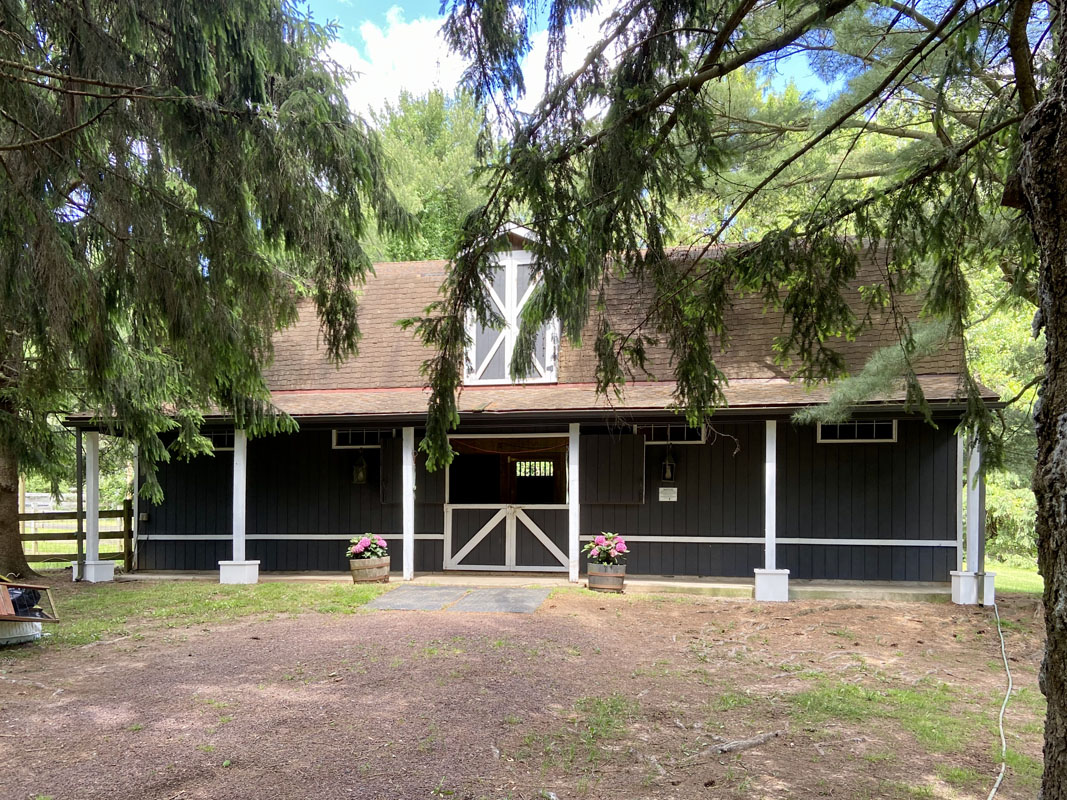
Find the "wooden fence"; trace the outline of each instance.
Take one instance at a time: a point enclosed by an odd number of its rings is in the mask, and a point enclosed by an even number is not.
[[[125,500],[122,509],[99,511],[99,519],[118,519],[122,521],[120,530],[99,532],[99,540],[121,540],[121,551],[101,552],[98,557],[102,560],[121,560],[125,571],[130,572],[133,568],[133,516],[132,501]],[[84,523],[81,534],[76,531],[79,514],[75,511],[49,511],[41,512],[22,513],[18,515],[19,521],[52,522],[69,521],[73,523],[69,531],[50,531],[46,533],[26,532],[21,535],[23,542],[58,541],[71,541],[75,550],[80,549],[84,557],[85,549]],[[78,552],[62,553],[26,553],[27,562],[72,562],[78,559]],[[85,516],[84,510],[80,515],[84,522]]]

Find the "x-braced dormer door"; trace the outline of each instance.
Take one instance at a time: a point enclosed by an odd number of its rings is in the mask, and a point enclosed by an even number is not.
[[[535,266],[532,254],[525,251],[513,251],[499,256],[499,265],[484,286],[491,302],[505,322],[501,329],[487,328],[472,320],[468,329],[472,342],[468,355],[467,371],[465,383],[469,385],[511,383],[511,364],[519,327],[521,313],[538,283],[534,280]],[[559,328],[557,323],[553,322],[543,326],[536,336],[532,369],[519,383],[555,383],[557,379]]]

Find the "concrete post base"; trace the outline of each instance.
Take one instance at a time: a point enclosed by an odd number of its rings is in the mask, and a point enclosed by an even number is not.
[[[114,580],[115,562],[98,560],[92,561],[84,561],[85,574],[82,580],[93,583],[100,582],[110,582]],[[75,560],[72,565],[73,580],[79,580],[79,564]]]
[[[755,591],[754,596],[756,601],[763,602],[785,602],[789,600],[789,570],[784,569],[780,570],[755,569]]]
[[[258,584],[258,577],[260,560],[252,561],[220,561],[220,584]]]
[[[978,605],[978,577],[975,572],[957,571],[950,572],[952,589],[951,594],[953,603],[963,605]],[[984,576],[984,592],[983,605],[993,605],[995,601],[995,573],[986,572]]]

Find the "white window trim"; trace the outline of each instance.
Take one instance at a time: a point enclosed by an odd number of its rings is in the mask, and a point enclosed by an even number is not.
[[[707,443],[707,425],[701,425],[701,434],[698,440],[651,439],[646,438],[644,444],[647,446],[661,446],[702,445]],[[633,426],[633,430],[635,434],[640,433],[641,428],[652,428],[654,434],[656,428],[687,427],[691,427],[683,423],[672,423],[662,424],[638,424]],[[670,434],[668,429],[668,438]]]
[[[339,445],[337,441],[337,435],[340,430],[358,430],[356,429],[331,429],[331,448],[335,450],[364,450],[381,449],[381,443],[377,444]]]
[[[215,443],[215,436],[220,436],[229,435],[232,442],[235,438],[235,434],[233,432],[225,431],[209,431],[204,435],[211,441],[213,452],[231,452],[235,449],[233,445],[227,446],[217,446]]]
[[[898,442],[898,420],[894,419],[888,421],[892,423],[892,434],[891,438],[851,439],[823,439],[823,423],[818,423],[817,428],[817,443],[822,444],[871,444],[894,443]],[[885,422],[888,420],[880,419],[882,420],[870,420],[873,422]]]
[[[537,374],[533,377],[518,381],[511,379],[511,369],[515,344],[517,338],[522,308],[530,298],[537,285],[532,281],[521,298],[516,297],[517,272],[520,265],[530,265],[534,263],[533,255],[527,251],[512,251],[498,256],[498,263],[505,269],[505,297],[499,297],[490,282],[485,284],[486,290],[503,314],[504,324],[496,341],[479,363],[473,363],[473,345],[468,354],[464,385],[502,385],[553,384],[558,382],[558,368],[560,333],[559,321],[555,320],[547,326],[547,364],[541,364],[535,355],[532,366]],[[481,376],[502,346],[504,350],[504,378],[486,378]],[[476,340],[477,322],[472,318],[467,321],[467,334],[471,341]]]

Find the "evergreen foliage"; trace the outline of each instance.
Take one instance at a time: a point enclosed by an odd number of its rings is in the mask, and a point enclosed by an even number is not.
[[[825,342],[833,334],[852,336],[870,322],[871,313],[854,314],[841,292],[854,277],[857,248],[881,243],[884,280],[863,289],[869,313],[888,308],[903,340],[899,374],[912,409],[927,410],[916,377],[914,322],[898,312],[894,296],[919,289],[925,293],[925,313],[955,338],[963,335],[972,303],[965,269],[996,263],[1021,295],[1032,289],[1037,262],[1031,235],[1001,200],[1011,187],[1022,112],[1015,90],[1012,3],[926,2],[907,6],[894,0],[702,4],[628,1],[617,4],[601,25],[602,37],[573,74],[561,71],[567,19],[589,11],[587,2],[509,2],[500,7],[456,0],[446,27],[453,46],[471,60],[466,83],[477,99],[496,111],[495,124],[511,132],[511,140],[487,165],[488,202],[467,219],[442,300],[410,323],[437,352],[426,366],[433,392],[424,448],[433,466],[450,460],[446,434],[457,422],[455,396],[462,383],[467,313],[488,325],[494,315],[481,290],[500,233],[509,222],[532,229],[542,284],[525,311],[512,373],[525,374],[534,333],[546,319],[559,318],[564,335],[576,342],[605,282],[622,277],[643,283],[655,299],[640,329],[618,331],[598,317],[598,386],[605,392],[642,367],[649,340],[667,342],[675,354],[676,402],[694,423],[721,406],[723,377],[714,361],[729,338],[722,322],[730,291],[755,292],[786,313],[787,325],[776,343],[777,357],[800,379],[815,381],[841,377],[844,361]],[[540,14],[553,21],[545,95],[529,116],[515,110],[523,85],[516,67],[531,46],[525,20]],[[767,90],[781,58],[804,59],[838,91],[821,105],[791,88],[778,97]],[[985,442],[989,464],[1000,461],[1000,443],[969,364],[963,364],[968,426]],[[1046,12],[1026,10],[1023,43],[1032,82],[1045,80],[1050,54],[1038,45],[1049,28]]]
[[[355,290],[372,264],[362,245],[372,218],[383,232],[404,233],[411,222],[387,186],[379,137],[350,113],[342,93],[346,74],[322,56],[334,29],[320,26],[288,0],[242,0],[220,3],[150,0],[144,2],[15,0],[0,2],[0,315],[0,538],[13,537],[13,464],[61,477],[63,437],[53,426],[57,414],[84,409],[116,424],[139,447],[146,495],[159,496],[152,465],[171,457],[210,449],[198,432],[203,409],[222,409],[255,436],[293,426],[271,407],[260,369],[271,357],[271,334],[294,321],[297,298],[313,298],[330,358],[341,359],[355,351],[359,336]],[[0,570],[23,569],[11,547],[3,547]],[[170,429],[177,434],[169,451],[159,435]]]

